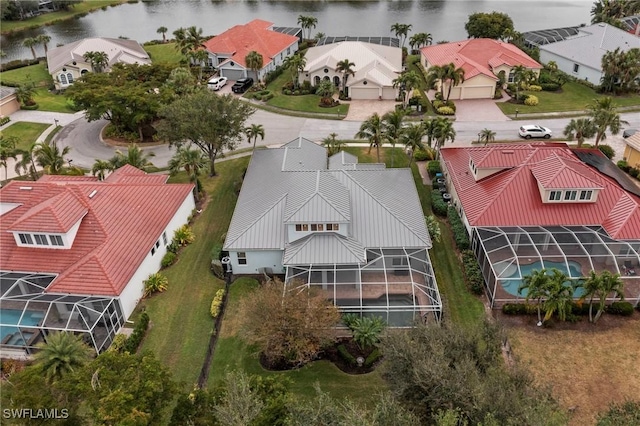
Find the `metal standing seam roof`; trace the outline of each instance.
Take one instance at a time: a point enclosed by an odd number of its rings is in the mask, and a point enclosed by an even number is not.
[[[306,173],[300,173],[300,178],[291,192],[287,195],[287,207],[284,219],[286,223],[309,223],[328,222],[345,223],[350,221],[350,201],[349,192],[332,175],[319,171]],[[313,180],[315,180],[315,191],[309,194],[308,189],[314,185]]]
[[[400,43],[398,38],[390,37],[380,37],[358,36],[328,36],[321,38],[316,42],[316,46],[324,46],[324,45],[337,43],[345,41],[355,41],[381,45],[385,46],[394,47],[400,47]]]
[[[548,158],[531,167],[531,171],[534,176],[542,187],[546,189],[580,188],[603,189],[602,183],[598,181],[597,175],[590,168],[580,161],[576,161],[553,154]]]
[[[366,263],[365,248],[357,241],[351,238],[335,233],[324,233],[322,234],[312,234],[296,241],[288,245],[284,252],[283,259],[283,264],[297,265],[312,264],[334,264],[338,263],[349,264]]]

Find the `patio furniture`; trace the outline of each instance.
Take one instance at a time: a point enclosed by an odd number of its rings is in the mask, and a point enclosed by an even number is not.
[[[630,260],[626,260],[625,262],[624,260],[623,271],[624,269],[626,275],[629,276],[633,276],[637,275],[635,269]]]

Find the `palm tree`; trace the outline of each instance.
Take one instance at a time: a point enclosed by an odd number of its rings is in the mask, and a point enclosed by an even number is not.
[[[404,49],[404,45],[408,34],[413,26],[411,24],[407,24],[395,23],[391,26],[391,30],[396,36],[396,37],[400,38],[401,43],[400,47]]]
[[[160,26],[157,30],[156,32],[159,34],[162,34],[163,39],[163,43],[166,43],[166,34],[168,30],[167,27],[163,26]]]
[[[31,37],[24,40],[23,41],[23,46],[30,48],[34,61],[35,59],[36,61],[37,57],[34,47],[35,46],[39,44],[39,41],[35,38]]]
[[[329,134],[329,136],[323,139],[321,143],[323,146],[327,148],[327,156],[330,157],[335,154],[341,151],[345,144],[343,140],[337,139],[337,134],[333,132]]]
[[[45,34],[41,34],[36,37],[36,41],[40,44],[44,45],[43,46],[45,57],[46,57],[48,50],[48,44],[51,40],[51,37]]]
[[[584,142],[585,139],[593,137],[595,134],[597,129],[593,121],[588,118],[580,118],[578,119],[572,119],[564,129],[564,135],[570,140],[576,139],[578,148],[580,148]]]
[[[153,167],[155,165],[148,159],[156,155],[152,152],[145,153],[140,147],[133,143],[128,146],[126,154],[119,150],[116,150],[115,154],[116,155],[109,160],[114,170],[128,164],[141,170],[145,170],[149,167]]]
[[[421,33],[417,33],[412,36],[409,41],[410,46],[412,51],[415,49],[420,49],[421,47],[431,45],[433,40],[431,34],[422,32]]]
[[[394,88],[399,88],[401,93],[403,97],[403,109],[406,109],[411,94],[414,88],[418,87],[420,82],[420,78],[415,71],[408,71],[401,74],[392,82]]]
[[[399,140],[403,131],[403,121],[406,114],[404,110],[397,109],[382,116],[383,124],[384,139],[392,145],[392,149],[395,150],[395,145]],[[391,167],[394,167],[394,153],[392,150],[391,157]]]
[[[90,63],[93,71],[97,73],[101,73],[105,70],[109,63],[109,57],[107,53],[100,51],[88,51],[82,56],[86,61]]]
[[[595,271],[591,270],[588,278],[582,284],[584,292],[579,301],[583,301],[587,298],[589,298],[589,321],[593,323],[593,314],[592,316],[593,301],[602,288],[602,278]]]
[[[195,66],[199,66],[199,72],[198,81],[202,81],[202,69],[206,64],[206,62],[209,56],[207,51],[203,49],[198,49],[196,50],[190,50],[186,55],[189,60],[191,64],[195,64]]]
[[[38,179],[38,175],[35,162],[35,149],[38,143],[32,142],[26,150],[18,149],[17,152],[21,157],[20,161],[16,162],[15,169],[16,173],[21,176],[23,172],[28,173],[31,179],[35,181]]]
[[[448,83],[448,90],[447,95],[445,101],[448,102],[451,94],[452,88],[464,82],[465,78],[464,77],[465,72],[463,68],[459,67],[455,68],[455,64],[451,63],[444,66],[445,72],[444,79],[442,83]]]
[[[207,167],[208,163],[208,159],[202,150],[188,146],[180,146],[170,161],[169,164],[170,173],[173,175],[184,169],[188,175],[191,182],[195,183],[196,187],[195,196],[196,202],[199,201],[199,196],[201,185],[199,177],[203,169]]]
[[[311,30],[315,28],[317,25],[318,19],[312,16],[299,15],[297,22],[302,28],[303,30],[307,30],[308,34],[307,39],[311,39]]]
[[[37,164],[44,169],[45,174],[56,175],[64,174],[64,165],[66,161],[64,157],[68,154],[71,148],[67,146],[60,150],[54,140],[49,142],[39,142],[34,148],[34,153]]]
[[[422,124],[425,130],[425,135],[427,138],[427,146],[430,147],[432,146],[432,142],[435,138],[439,121],[435,119],[431,119],[433,120],[425,120]]]
[[[538,321],[537,325],[542,326],[541,305],[542,298],[547,297],[547,290],[549,279],[546,269],[541,270],[534,270],[528,275],[523,277],[522,283],[518,288],[518,294],[521,294],[523,290],[527,289],[527,293],[525,300],[527,303],[531,300],[536,300],[537,304]]]
[[[426,130],[425,126],[420,123],[414,123],[403,129],[400,138],[400,142],[403,143],[406,148],[410,150],[410,159],[409,168],[412,164],[414,159],[415,152],[420,149],[424,149],[423,139],[426,134]]]
[[[434,130],[433,135],[435,142],[435,146],[438,159],[439,157],[441,147],[445,145],[446,142],[450,140],[452,143],[455,139],[456,133],[453,127],[453,123],[449,119],[442,117],[438,117],[433,120],[434,122]]]
[[[253,148],[255,151],[255,145],[259,136],[264,141],[265,134],[265,130],[262,124],[251,124],[251,126],[245,128],[245,135],[249,143],[253,139]]]
[[[521,89],[523,85],[529,83],[535,79],[535,74],[530,70],[521,65],[518,65],[512,68],[513,77],[513,81],[516,87],[516,100],[520,100],[519,94]]]
[[[81,337],[67,332],[56,332],[48,335],[45,343],[37,344],[40,349],[34,356],[35,365],[42,370],[46,378],[49,382],[53,382],[72,372],[86,364],[91,360],[93,351],[83,342]]]
[[[248,68],[255,72],[255,81],[258,82],[260,81],[259,75],[259,71],[263,66],[263,56],[259,53],[255,51],[252,51],[247,54],[245,58],[245,62]]]
[[[444,82],[446,77],[447,71],[446,66],[442,66],[434,65],[429,68],[427,72],[426,79],[429,88],[436,88],[436,83],[439,84],[439,90],[441,99],[444,99]]]
[[[27,82],[19,85],[16,89],[15,94],[18,101],[23,105],[34,105],[35,103],[33,99],[35,92],[35,86],[33,82]]]
[[[181,27],[174,31],[173,34],[175,41],[175,47],[178,51],[184,55],[189,51],[187,44],[186,37],[186,30]]]
[[[316,87],[316,95],[321,96],[321,104],[329,106],[333,104],[333,98],[332,100],[333,95],[336,91],[336,88],[332,81],[328,80],[322,80]]]
[[[558,318],[562,321],[566,321],[566,316],[571,310],[571,304],[576,285],[564,272],[554,268],[546,286],[546,299],[544,302],[545,314],[544,321],[548,321],[552,317],[554,313],[558,313]]]
[[[323,32],[317,32],[314,38],[316,40],[322,39],[322,38],[326,37],[326,34]]]
[[[108,161],[96,159],[92,167],[91,172],[93,176],[97,176],[100,181],[102,181],[105,179],[107,171],[113,171],[113,164]]]
[[[496,132],[494,132],[487,128],[484,128],[479,134],[479,142],[484,142],[485,147],[488,143],[495,141]]]
[[[589,114],[596,128],[596,133],[595,146],[597,147],[602,139],[606,138],[606,134],[607,128],[614,135],[618,134],[621,129],[622,124],[627,124],[629,123],[621,119],[616,107],[611,97],[603,97],[594,100],[588,107]]]
[[[354,75],[355,73],[352,67],[356,65],[348,59],[340,60],[336,65],[336,71],[342,73],[342,92],[345,97],[349,96],[348,95],[346,86],[349,75]]]
[[[370,153],[372,148],[375,146],[377,155],[377,162],[380,163],[380,146],[383,140],[383,125],[382,120],[378,113],[375,113],[362,123],[358,132],[356,133],[355,138],[365,139],[369,141],[369,149],[368,153]]]
[[[297,52],[296,54],[286,57],[283,62],[283,67],[290,70],[293,84],[294,88],[298,88],[299,84],[298,74],[303,71],[306,64],[306,58]]]
[[[8,166],[7,162],[9,158],[17,160],[18,150],[16,149],[16,145],[18,140],[14,137],[6,137],[0,134],[0,166],[5,167],[5,180],[9,179],[8,178]]]
[[[185,37],[188,50],[192,51],[200,49],[202,44],[204,40],[202,36],[202,28],[198,28],[195,26],[191,26],[186,29],[185,33]]]
[[[598,321],[605,309],[607,297],[613,292],[614,298],[619,297],[624,301],[624,296],[623,289],[624,285],[619,274],[612,274],[609,270],[604,270],[599,275],[591,270],[590,275],[583,285],[585,292],[581,299],[582,301],[589,296],[589,321],[595,324]],[[599,298],[598,309],[594,318],[592,315],[593,299]]]

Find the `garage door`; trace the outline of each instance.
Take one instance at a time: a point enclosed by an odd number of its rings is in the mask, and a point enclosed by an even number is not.
[[[355,87],[351,87],[350,90],[350,95],[352,99],[364,100],[365,99],[378,99],[379,95],[379,91],[378,88],[371,88]]]
[[[220,72],[221,75],[228,78],[228,80],[233,81],[240,80],[238,79],[244,78],[244,71],[240,70],[221,69]]]
[[[386,100],[395,100],[396,96],[396,89],[392,87],[384,87],[383,90],[383,99]]]
[[[475,87],[464,87],[463,90],[461,99],[489,99],[493,98],[494,90],[494,86],[479,86]]]

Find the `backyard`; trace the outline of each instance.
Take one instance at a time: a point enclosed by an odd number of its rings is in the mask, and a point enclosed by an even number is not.
[[[174,41],[169,43],[159,44],[146,44],[143,46],[145,50],[149,55],[153,63],[162,63],[179,65],[180,61],[184,59],[184,57],[181,53],[176,50]]]

